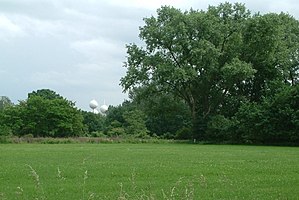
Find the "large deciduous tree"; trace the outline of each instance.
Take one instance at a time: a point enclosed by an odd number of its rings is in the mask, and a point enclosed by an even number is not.
[[[181,98],[187,103],[191,111],[193,119],[194,127],[201,129],[209,115],[217,111],[224,98],[237,83],[239,84],[253,76],[255,71],[250,64],[240,60],[240,46],[242,46],[242,32],[244,29],[244,22],[250,16],[248,11],[241,4],[222,4],[218,7],[210,7],[207,12],[191,10],[184,13],[177,9],[168,7],[163,7],[158,10],[158,17],[145,18],[145,26],[141,28],[140,36],[145,42],[145,47],[139,47],[134,44],[128,46],[128,59],[125,65],[128,69],[126,76],[120,80],[124,90],[128,90],[138,85],[154,85],[162,91],[168,91]]]
[[[141,46],[131,44],[127,46],[128,57],[125,63],[128,72],[120,81],[125,92],[141,86],[155,87],[158,92],[169,92],[184,100],[189,107],[192,114],[195,137],[202,138],[207,122],[211,116],[217,114],[226,107],[235,106],[231,104],[240,101],[245,98],[254,101],[259,100],[267,90],[267,86],[274,80],[289,81],[294,82],[298,81],[298,42],[298,36],[293,33],[298,31],[298,21],[285,14],[251,15],[244,5],[236,3],[236,4],[225,3],[218,6],[210,6],[207,11],[192,10],[183,12],[181,10],[170,7],[162,7],[156,11],[158,16],[145,18],[145,25],[140,28],[140,38],[146,43]]]

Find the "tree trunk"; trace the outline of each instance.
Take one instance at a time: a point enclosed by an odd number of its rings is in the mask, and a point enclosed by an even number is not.
[[[207,126],[207,117],[208,115],[203,114],[205,113],[200,112],[200,110],[196,104],[195,103],[190,106],[189,106],[191,111],[192,117],[192,131],[193,139],[202,140],[206,139],[205,138],[205,133]]]

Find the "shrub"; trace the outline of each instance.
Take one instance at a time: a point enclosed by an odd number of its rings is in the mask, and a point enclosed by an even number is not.
[[[11,128],[6,125],[0,125],[0,136],[5,136],[12,135],[12,131]]]
[[[176,132],[175,139],[183,140],[192,139],[192,132],[191,128],[187,127],[183,127],[181,128],[177,131]]]
[[[230,130],[232,126],[232,121],[224,116],[222,115],[216,115],[212,117],[211,118],[207,125],[207,139],[215,141],[227,141],[231,140],[231,134]]]
[[[114,127],[115,128],[111,128],[109,131],[108,129],[107,135],[111,137],[115,137],[125,135],[126,133],[125,129],[121,127]]]

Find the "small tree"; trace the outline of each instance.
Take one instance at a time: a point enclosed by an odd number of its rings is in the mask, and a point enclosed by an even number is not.
[[[23,118],[24,126],[22,129],[22,134],[32,134],[35,136],[46,136],[59,137],[78,136],[83,134],[84,127],[83,124],[83,117],[79,110],[73,106],[73,103],[62,98],[50,98],[48,99],[38,95],[29,95],[28,99],[24,105],[24,113]]]
[[[21,101],[18,105],[5,108],[0,114],[0,122],[2,129],[8,130],[8,127],[12,133],[16,135],[22,135],[31,134],[35,136],[45,136],[60,137],[77,136],[82,135],[84,130],[83,121],[83,117],[81,113],[78,109],[74,107],[74,103],[65,99],[53,91],[49,90],[39,90],[39,91],[30,93],[27,100]]]

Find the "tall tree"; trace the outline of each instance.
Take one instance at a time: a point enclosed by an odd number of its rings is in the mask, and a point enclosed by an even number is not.
[[[135,44],[128,45],[128,57],[125,66],[127,69],[127,75],[121,79],[121,84],[125,91],[132,89],[137,86],[144,85],[150,85],[157,88],[158,91],[167,91],[184,100],[189,107],[192,114],[195,137],[202,138],[202,134],[207,120],[210,115],[217,112],[225,98],[235,86],[252,77],[256,71],[252,68],[251,64],[240,59],[242,42],[242,37],[246,20],[250,17],[250,14],[242,4],[221,4],[217,7],[209,7],[208,12],[191,10],[184,12],[171,7],[163,7],[157,11],[157,17],[145,18],[145,26],[140,28],[140,37],[145,43],[145,47],[139,47]]]

